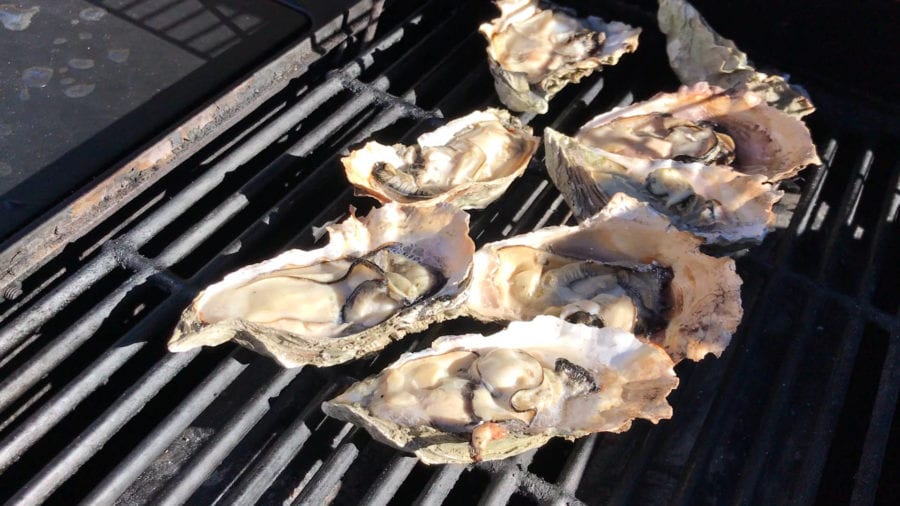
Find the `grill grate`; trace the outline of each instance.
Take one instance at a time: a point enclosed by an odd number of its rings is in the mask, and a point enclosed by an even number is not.
[[[76,498],[91,503],[323,503],[453,502],[478,496],[483,503],[761,502],[776,499],[805,503],[841,499],[869,503],[883,494],[897,459],[884,461],[900,387],[900,334],[896,290],[900,278],[895,257],[900,168],[896,139],[863,137],[813,118],[812,130],[826,164],[806,172],[779,215],[783,226],[741,259],[745,320],[723,358],[678,365],[682,385],[671,395],[675,417],[657,426],[639,422],[627,433],[594,435],[574,442],[557,441],[508,461],[470,466],[427,466],[372,441],[364,432],[323,416],[317,406],[347,383],[379,369],[407,350],[427,345],[438,334],[473,330],[473,321],[453,321],[394,344],[376,357],[335,368],[286,370],[233,345],[169,355],[163,345],[180,313],[199,289],[241,265],[263,259],[283,249],[315,245],[314,227],[344,216],[351,203],[365,211],[372,203],[353,198],[339,168],[338,153],[370,136],[385,143],[408,142],[448,118],[497,103],[483,57],[483,42],[474,28],[494,13],[486,2],[396,2],[385,7],[377,43],[341,68],[287,88],[204,150],[179,166],[90,235],[73,244],[23,283],[28,297],[0,304],[0,354],[0,497],[22,504]],[[568,133],[596,113],[676,85],[667,68],[660,35],[645,27],[641,49],[617,66],[562,91],[547,116],[525,116],[538,131],[549,125]],[[478,244],[570,220],[568,209],[544,175],[539,155],[502,200],[472,215],[472,232]],[[611,1],[608,16],[646,25],[653,17]],[[371,469],[385,468],[373,481]]]

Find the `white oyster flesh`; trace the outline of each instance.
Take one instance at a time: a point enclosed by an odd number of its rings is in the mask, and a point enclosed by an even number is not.
[[[737,247],[762,241],[774,222],[773,205],[783,196],[762,175],[743,175],[726,166],[639,158],[606,151],[596,146],[601,145],[614,151],[634,151],[631,137],[637,134],[632,130],[625,131],[617,139],[624,140],[617,144],[615,135],[609,134],[603,144],[588,138],[570,138],[547,127],[545,131],[545,157],[549,175],[578,220],[588,219],[604,207],[615,194],[623,193],[651,205],[653,209],[663,214],[678,228],[695,234],[711,245]],[[671,154],[697,147],[707,153],[716,148],[707,149],[714,141],[702,133],[695,138],[673,145],[664,139],[648,148]]]
[[[389,204],[360,219],[352,215],[341,224],[329,226],[330,240],[328,246],[312,251],[291,250],[269,260],[240,269],[204,290],[185,311],[168,345],[170,351],[178,352],[206,345],[217,345],[230,340],[272,357],[287,368],[308,364],[323,366],[344,362],[378,350],[409,332],[421,331],[430,323],[453,317],[462,292],[468,282],[474,245],[468,235],[468,215],[454,206],[442,204],[428,209]]]
[[[342,159],[347,177],[360,195],[368,195],[382,202],[396,202],[414,206],[430,206],[440,202],[451,203],[462,209],[483,208],[498,198],[516,178],[523,174],[538,144],[538,138],[531,135],[531,129],[503,110],[489,108],[454,120],[432,132],[421,135],[414,146],[397,145],[387,146],[372,141]]]
[[[699,251],[701,240],[690,233],[676,230],[667,219],[649,206],[623,193],[614,195],[599,213],[576,226],[549,227],[531,233],[484,245],[474,256],[472,278],[462,312],[485,321],[507,321],[526,320],[541,314],[561,316],[570,321],[627,330],[642,339],[662,346],[676,362],[684,358],[699,360],[709,353],[721,355],[742,317],[740,293],[741,282],[732,259],[711,257]]]
[[[489,336],[474,334],[438,338],[428,350],[405,354],[379,374],[352,385],[347,391],[322,406],[326,414],[364,427],[379,441],[416,454],[424,463],[465,463],[506,458],[542,445],[552,437],[576,438],[599,431],[620,432],[628,429],[636,417],[654,422],[671,417],[672,410],[665,398],[678,384],[671,359],[656,346],[641,343],[626,331],[568,323],[555,317],[540,316],[529,322],[512,322],[507,329]]]
[[[747,55],[737,48],[734,42],[719,35],[690,3],[684,0],[659,0],[658,21],[660,29],[667,37],[667,52],[671,66],[683,84],[706,82],[724,88],[739,88],[749,90],[758,95],[770,105],[799,119],[815,111],[813,104],[806,96],[786,82],[784,77],[757,72],[748,60]]]
[[[622,55],[636,50],[641,29],[618,22],[608,23],[597,17],[578,18],[568,14],[560,8],[541,9],[537,0],[497,0],[496,4],[501,12],[500,17],[480,26],[480,30],[488,42],[487,52],[496,90],[502,102],[513,111],[547,112],[549,101],[568,83],[576,83],[603,65],[614,65]]]

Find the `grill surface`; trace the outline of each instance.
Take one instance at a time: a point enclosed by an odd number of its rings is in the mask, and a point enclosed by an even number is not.
[[[744,321],[722,358],[678,365],[681,385],[671,396],[675,417],[656,426],[640,421],[624,434],[600,434],[572,442],[560,440],[511,460],[470,466],[427,466],[371,440],[365,432],[321,415],[318,404],[352,381],[378,370],[407,350],[426,346],[436,335],[488,328],[470,321],[452,321],[394,344],[377,356],[336,368],[281,370],[270,361],[232,345],[168,355],[164,344],[180,313],[199,289],[239,266],[264,259],[286,248],[315,246],[314,227],[344,216],[352,203],[364,213],[372,203],[352,197],[337,160],[342,151],[370,137],[385,143],[408,142],[443,121],[497,103],[476,26],[495,14],[488,3],[436,1],[389,3],[379,23],[379,41],[335,72],[317,67],[67,248],[22,283],[23,296],[0,304],[0,498],[17,503],[52,502],[190,503],[435,503],[477,499],[484,503],[638,503],[887,502],[896,497],[897,448],[900,431],[894,417],[900,386],[900,319],[898,315],[900,167],[896,137],[857,130],[830,121],[838,107],[822,99],[810,125],[825,165],[803,172],[781,204],[778,229],[737,262],[743,280]],[[595,10],[600,15],[644,25],[640,50],[610,69],[567,88],[552,102],[550,114],[528,119],[538,134],[545,125],[570,133],[594,114],[675,86],[651,15],[613,2]],[[472,215],[472,233],[478,244],[570,220],[570,212],[544,174],[540,155],[500,201]]]

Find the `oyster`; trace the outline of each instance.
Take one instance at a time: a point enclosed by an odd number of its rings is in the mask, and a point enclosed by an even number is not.
[[[621,193],[613,196],[601,212],[577,226],[556,226],[485,245],[474,255],[472,279],[463,312],[483,320],[526,320],[540,314],[562,316],[569,320],[621,328],[663,347],[676,362],[684,358],[699,360],[709,353],[719,356],[726,347],[742,316],[740,293],[741,282],[732,259],[712,257],[699,252],[700,239],[671,227],[669,221],[646,204]]]
[[[596,17],[576,18],[559,10],[541,9],[537,0],[496,0],[501,16],[480,26],[479,30],[488,40],[488,59],[496,90],[502,102],[513,111],[544,113],[548,110],[548,103],[568,82],[576,83],[602,65],[615,65],[623,54],[636,51],[641,30],[619,22],[606,22]]]
[[[765,176],[769,181],[777,181],[792,177],[808,165],[821,163],[807,127],[800,121],[767,105],[757,96],[744,90],[726,90],[702,82],[689,86],[682,86],[676,93],[660,93],[645,101],[616,109],[593,118],[580,129],[576,136],[579,141],[615,154],[649,160],[670,159],[677,161],[728,165],[745,174]]]
[[[371,196],[382,202],[392,201],[415,206],[429,206],[439,202],[449,202],[463,209],[485,207],[499,197],[515,179],[523,174],[539,142],[531,133],[531,129],[505,111],[498,108],[475,112],[452,121],[432,132],[421,135],[414,146],[395,145],[390,147],[372,141],[342,159],[348,180],[358,189],[357,193]]]
[[[665,215],[678,229],[692,232],[710,245],[733,246],[753,242],[761,242],[774,222],[773,205],[782,197],[782,192],[774,190],[762,175],[743,175],[726,166],[678,162],[671,160],[651,160],[620,155],[597,148],[590,138],[582,142],[547,128],[544,133],[546,160],[549,175],[562,194],[578,220],[584,220],[594,215],[617,193],[624,193],[649,204],[657,211]],[[715,146],[715,140],[701,138],[675,146],[661,145],[658,150],[670,157],[690,143],[696,145],[707,141]],[[620,147],[613,140],[601,145],[617,151]],[[716,151],[702,146],[706,153]],[[626,132],[625,138],[633,136],[633,132]]]
[[[671,416],[672,410],[665,397],[678,385],[671,359],[657,347],[641,343],[626,331],[571,324],[551,316],[540,316],[529,322],[512,322],[507,329],[489,336],[474,334],[438,338],[427,351],[406,354],[377,375],[352,385],[346,392],[321,406],[326,414],[365,427],[374,438],[386,444],[415,453],[425,464],[462,463],[506,458],[545,444],[552,437],[576,438],[599,431],[620,432],[628,429],[636,417],[656,422]]]
[[[667,37],[667,53],[672,68],[684,85],[704,81],[723,88],[736,88],[747,89],[757,94],[771,106],[799,118],[814,112],[815,108],[808,98],[787,83],[783,77],[757,72],[748,61],[747,55],[738,49],[734,42],[716,33],[694,7],[685,0],[659,0],[658,21],[660,29]]]
[[[200,293],[185,311],[168,345],[170,351],[178,352],[205,345],[213,346],[232,340],[255,351],[272,357],[287,368],[308,364],[326,366],[344,362],[378,350],[407,333],[423,330],[431,323],[452,317],[469,277],[474,245],[468,234],[468,214],[445,203],[431,208],[418,208],[389,204],[360,219],[352,215],[341,224],[329,226],[330,242],[325,247],[310,251],[290,250],[272,259],[240,269]]]

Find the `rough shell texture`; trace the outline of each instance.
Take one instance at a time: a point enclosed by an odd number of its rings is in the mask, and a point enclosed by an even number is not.
[[[537,0],[498,0],[496,3],[501,12],[500,17],[480,26],[480,30],[488,41],[488,59],[496,90],[502,102],[512,110],[545,113],[548,109],[548,102],[568,83],[576,83],[602,65],[615,65],[623,54],[636,51],[640,29],[618,22],[606,22],[597,17],[579,18],[566,14],[559,9],[540,9]]]
[[[676,93],[660,93],[648,100],[614,110],[597,116],[584,125],[575,136],[580,140],[590,144],[592,130],[617,119],[655,113],[666,113],[678,118],[693,121],[710,121],[721,127],[734,141],[736,158],[732,166],[741,173],[764,176],[771,181],[779,181],[793,176],[808,165],[821,163],[811,138],[810,132],[803,122],[765,104],[757,95],[741,90],[725,90],[701,81],[691,86],[682,86]]]
[[[531,135],[531,129],[504,110],[488,108],[454,120],[432,132],[421,135],[417,140],[418,146],[409,147],[402,145],[386,146],[372,141],[342,159],[348,180],[357,188],[357,194],[370,196],[384,203],[392,201],[415,206],[431,206],[439,202],[451,203],[462,209],[483,208],[498,198],[516,178],[523,174],[539,142],[538,138]],[[392,186],[386,179],[378,177],[378,169],[390,171],[403,182]],[[401,185],[408,185],[409,191],[405,193],[396,188]]]
[[[724,166],[674,162],[670,160],[648,160],[609,153],[547,128],[544,133],[546,162],[549,175],[564,197],[577,219],[584,220],[596,214],[615,193],[622,192],[641,201],[648,202],[655,210],[664,214],[681,230],[690,231],[711,245],[730,246],[761,242],[774,222],[773,205],[782,197],[782,192],[774,190],[763,176],[744,175]],[[687,186],[688,197],[674,205],[666,201],[667,195],[655,195],[647,189],[647,178],[661,170],[673,170]]]
[[[206,345],[213,346],[232,340],[259,353],[270,356],[287,368],[309,364],[324,366],[342,363],[381,349],[392,341],[408,333],[422,330],[432,323],[453,317],[460,300],[459,296],[469,281],[474,244],[468,235],[468,214],[451,205],[443,204],[429,208],[417,208],[389,204],[360,219],[352,215],[340,224],[328,226],[330,241],[325,247],[311,251],[291,250],[263,262],[245,267],[228,275],[221,281],[202,291],[185,311],[168,345],[170,351],[179,352]],[[212,310],[206,304],[221,294],[259,279],[270,278],[282,272],[309,266],[326,265],[330,262],[349,257],[360,257],[384,245],[389,244],[440,273],[444,283],[427,297],[410,306],[404,307],[380,323],[356,333],[324,338],[287,331],[241,318],[230,318],[210,324],[203,320],[201,313]]]
[[[474,334],[438,338],[428,350],[406,354],[379,374],[355,384],[337,398],[323,404],[323,411],[328,415],[365,427],[376,439],[394,447],[415,453],[425,464],[465,463],[506,458],[542,445],[550,438],[560,436],[572,439],[598,431],[620,432],[628,429],[635,418],[647,419],[655,423],[672,415],[666,397],[678,382],[671,360],[659,348],[639,342],[630,334],[621,330],[572,324],[554,317],[542,316],[528,322],[512,322],[506,330],[489,336]],[[596,388],[573,391],[568,384],[546,395],[530,421],[524,423],[504,417],[502,409],[492,416],[476,416],[477,391],[488,386],[488,374],[472,374],[471,361],[485,360],[500,349],[500,354],[521,356],[543,369],[543,383],[559,378],[560,363]],[[516,384],[528,379],[526,369],[508,364],[506,368],[490,378]],[[438,405],[430,404],[434,391],[443,391],[445,403]],[[385,407],[385,398],[397,398],[397,404]],[[435,420],[431,408],[447,415]],[[447,403],[462,406],[455,410],[446,408]],[[491,397],[503,397],[495,389]],[[453,361],[443,359],[452,355]]]
[[[700,360],[710,353],[719,356],[727,346],[742,317],[740,290],[742,282],[735,270],[735,262],[729,258],[715,258],[699,252],[700,239],[689,233],[676,230],[665,217],[654,211],[646,204],[620,193],[615,195],[601,212],[577,226],[550,227],[502,241],[487,244],[474,254],[472,279],[463,311],[482,320],[525,320],[535,316],[532,309],[515,301],[514,284],[500,273],[504,271],[497,253],[503,247],[522,245],[576,258],[612,263],[654,263],[671,268],[673,276],[670,283],[671,306],[665,328],[648,336],[641,336],[663,347],[676,362],[684,358]]]
[[[688,84],[705,81],[723,88],[745,88],[757,94],[770,105],[786,113],[798,118],[814,112],[815,108],[808,98],[787,83],[783,77],[757,72],[749,63],[747,55],[738,49],[734,42],[716,33],[694,7],[685,0],[659,0],[658,22],[660,29],[667,37],[667,51],[671,67],[683,83]]]

